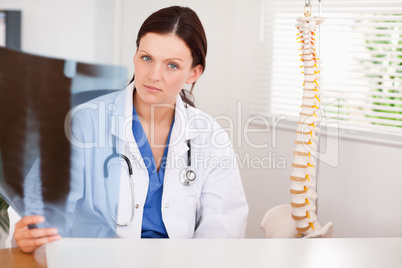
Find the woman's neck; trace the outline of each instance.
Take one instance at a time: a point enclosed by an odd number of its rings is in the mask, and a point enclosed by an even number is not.
[[[170,126],[173,120],[175,111],[175,105],[167,104],[154,105],[143,102],[142,100],[136,91],[134,91],[133,98],[133,104],[140,119],[144,119],[149,126],[152,124],[156,127],[163,126]]]

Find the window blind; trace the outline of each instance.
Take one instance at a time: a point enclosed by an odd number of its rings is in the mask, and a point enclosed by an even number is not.
[[[371,130],[402,135],[402,1],[374,1],[352,0],[348,1],[330,0],[321,0],[322,11],[321,16],[328,18],[321,26],[318,43],[322,72],[322,90],[321,106],[323,121],[330,119],[339,121],[342,128]],[[286,115],[289,120],[297,120],[302,100],[304,78],[299,67],[301,64],[298,51],[299,45],[296,40],[297,29],[295,27],[297,17],[303,16],[304,0],[283,0],[279,1],[261,0],[259,12],[256,16],[259,20],[259,34],[255,36],[260,50],[260,58],[255,73],[259,77],[254,86],[251,114],[278,115]],[[313,16],[318,16],[318,1],[311,1],[313,8]]]

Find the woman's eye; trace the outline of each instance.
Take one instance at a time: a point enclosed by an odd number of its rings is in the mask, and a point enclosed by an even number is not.
[[[147,62],[151,61],[151,58],[148,56],[143,56],[141,58],[145,61],[149,61]]]
[[[179,68],[179,66],[173,63],[169,63],[168,65],[170,69],[175,70]]]

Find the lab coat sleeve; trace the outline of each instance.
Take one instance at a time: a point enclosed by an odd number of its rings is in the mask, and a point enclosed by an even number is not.
[[[208,154],[209,154],[208,170],[203,179],[203,184],[201,196],[201,213],[199,221],[194,234],[194,238],[244,238],[245,236],[248,212],[248,207],[235,155],[230,143],[228,135],[221,129],[215,141],[211,141],[211,147]]]

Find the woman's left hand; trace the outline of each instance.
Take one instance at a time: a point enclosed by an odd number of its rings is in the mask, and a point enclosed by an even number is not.
[[[27,225],[34,224],[44,222],[45,218],[42,216],[31,215],[33,216],[28,216],[24,217],[16,223],[15,228],[14,237],[19,247],[22,251],[26,253],[30,253],[39,247],[43,245],[60,239],[62,237],[58,234],[58,230],[55,228],[43,228],[29,229]]]

